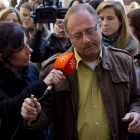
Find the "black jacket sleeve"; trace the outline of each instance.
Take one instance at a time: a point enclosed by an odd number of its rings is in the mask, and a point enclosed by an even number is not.
[[[4,82],[0,81],[0,118],[2,118],[7,117],[13,113],[17,112],[17,110],[20,110],[23,102],[24,102],[24,99],[28,97],[30,98],[31,94],[34,94],[36,98],[40,98],[43,94],[47,87],[43,80],[40,80],[36,82],[36,83],[29,87],[24,88],[20,94],[19,95],[12,98],[9,97],[3,90],[3,83]]]
[[[40,31],[36,29],[34,29],[34,31],[31,37],[29,42],[29,46],[33,49],[33,53],[31,55],[31,61],[36,63],[37,62],[42,62],[48,58],[48,56],[47,52],[49,52],[48,49],[48,47],[47,47],[45,39],[43,37],[43,31]]]

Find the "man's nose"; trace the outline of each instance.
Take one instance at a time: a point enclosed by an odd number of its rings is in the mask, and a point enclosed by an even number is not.
[[[84,33],[82,37],[83,39],[83,44],[89,44],[90,40],[88,36],[85,34]]]

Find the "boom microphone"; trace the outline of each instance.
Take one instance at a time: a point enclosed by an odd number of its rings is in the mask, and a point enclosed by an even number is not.
[[[65,53],[61,55],[56,59],[54,66],[55,69],[57,70],[61,70],[64,74],[65,75],[69,75],[73,73],[75,71],[77,63],[76,59],[73,53]],[[38,100],[40,101],[41,100],[43,100],[41,99],[45,97],[44,96],[46,96],[51,93],[51,90],[54,86],[54,84],[52,84],[49,86],[48,87],[45,91],[43,96],[42,96],[43,97]]]

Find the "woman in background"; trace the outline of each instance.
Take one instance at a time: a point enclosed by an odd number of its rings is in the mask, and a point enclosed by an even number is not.
[[[127,16],[128,22],[131,30],[132,32],[139,42],[140,44],[140,9],[136,9],[131,11],[127,14]],[[140,67],[140,60],[136,59],[135,61],[138,66]],[[134,54],[140,54],[140,51],[139,51]]]
[[[34,29],[37,25],[37,24],[32,22],[31,20],[30,13],[35,10],[36,10],[39,5],[37,3],[33,2],[26,2],[20,6],[20,13],[22,14],[24,22],[24,25],[27,29],[28,27],[29,32],[32,34]],[[44,36],[44,38],[48,36],[49,35],[47,26],[45,25],[47,24],[43,24]]]
[[[10,8],[7,8],[0,12],[0,22],[4,21],[11,22],[12,22],[19,25],[23,25],[23,18],[20,12],[16,9],[12,7],[8,7]],[[23,29],[28,40],[27,43],[29,40],[31,35],[26,27],[22,26],[20,27]]]
[[[19,24],[23,25],[23,19],[21,13],[16,9],[12,7],[8,7],[10,8],[7,8],[0,12],[0,23],[2,21],[6,21],[16,23],[14,24]]]
[[[131,30],[139,42],[140,44],[140,9],[136,9],[132,11],[127,14],[128,22]]]
[[[127,17],[126,17],[124,8],[120,2],[110,1],[104,1],[98,6],[97,11],[98,14],[102,22],[102,34],[103,36],[102,41],[108,43],[110,46],[121,49],[128,51],[133,58],[133,54],[138,51],[139,44],[137,40],[132,33],[130,29],[128,24]]]

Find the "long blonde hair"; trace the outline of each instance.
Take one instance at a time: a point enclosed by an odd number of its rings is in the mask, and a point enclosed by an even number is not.
[[[118,46],[116,47],[120,49],[125,49],[125,48],[130,40],[132,38],[138,45],[139,47],[139,44],[137,40],[134,36],[130,29],[129,25],[128,24],[127,18],[125,13],[125,9],[124,8],[120,2],[112,1],[108,1],[110,0],[106,1],[105,1],[101,3],[98,7],[96,11],[97,11],[98,15],[100,14],[100,11],[106,8],[110,7],[114,9],[116,15],[121,23],[120,30],[119,28],[120,32],[120,36],[117,41],[116,41],[114,45]]]

